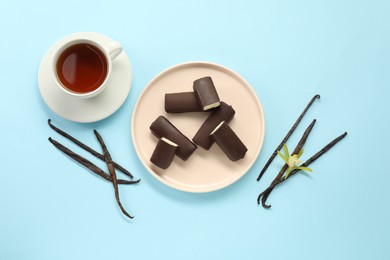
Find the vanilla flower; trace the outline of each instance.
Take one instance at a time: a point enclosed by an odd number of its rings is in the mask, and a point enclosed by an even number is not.
[[[303,154],[304,150],[302,149],[296,154],[290,156],[287,145],[285,143],[283,147],[284,151],[284,155],[279,151],[278,150],[278,155],[283,159],[288,166],[288,168],[286,172],[285,179],[287,179],[291,171],[296,169],[303,170],[307,171],[312,172],[312,169],[307,167],[299,166],[300,162],[301,164],[301,160],[299,160],[299,157]]]

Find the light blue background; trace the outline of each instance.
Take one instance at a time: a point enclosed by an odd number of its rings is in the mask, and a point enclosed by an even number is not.
[[[1,0],[0,5],[0,89],[0,162],[0,259],[339,259],[390,259],[389,147],[390,41],[390,2],[385,0],[255,1],[173,1],[106,1],[9,1]],[[156,181],[140,163],[133,148],[130,129],[132,112],[137,99],[144,87],[156,74],[173,65],[194,60],[203,60],[222,64],[242,75],[254,88],[264,108],[266,121],[266,137],[260,156],[250,171],[234,185],[216,192],[205,194],[192,194],[176,191]],[[105,34],[122,43],[133,64],[133,84],[130,95],[120,110],[106,120],[91,124],[79,124],[62,119],[47,108],[40,96],[37,84],[37,72],[40,61],[46,50],[61,37],[77,31],[93,31]],[[257,174],[311,97],[319,92],[322,99],[314,104],[288,143],[291,148],[314,117],[318,121],[306,145],[305,159],[345,130],[349,133],[345,139],[312,165],[315,173],[296,176],[274,191],[269,199],[273,209],[266,210],[256,204],[257,194],[268,186],[281,167],[281,160],[275,160],[260,183],[256,182]],[[112,186],[89,173],[55,149],[46,139],[51,136],[78,152],[84,153],[48,128],[46,120],[52,118],[54,123],[95,148],[99,148],[91,130],[97,128],[106,140],[114,158],[143,180],[138,186],[120,187],[122,203],[136,218],[127,222],[116,205]]]

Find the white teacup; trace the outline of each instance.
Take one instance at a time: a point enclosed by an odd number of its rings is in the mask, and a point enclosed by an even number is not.
[[[108,85],[111,74],[113,60],[122,52],[122,47],[117,41],[100,42],[81,33],[74,37],[62,43],[56,51],[53,57],[51,71],[56,86],[64,92],[72,96],[79,98],[91,98],[101,93]]]

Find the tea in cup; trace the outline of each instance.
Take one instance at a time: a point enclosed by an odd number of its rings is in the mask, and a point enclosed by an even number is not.
[[[59,47],[54,56],[52,64],[52,73],[55,84],[63,91],[70,95],[81,98],[90,98],[99,94],[107,87],[111,73],[112,67],[112,61],[122,52],[122,48],[120,44],[114,41],[101,43],[93,39],[86,38],[81,36],[80,38],[72,39],[65,42]]]

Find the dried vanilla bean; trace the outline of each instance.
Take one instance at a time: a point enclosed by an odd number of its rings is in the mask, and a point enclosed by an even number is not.
[[[308,166],[316,160],[321,156],[328,151],[336,144],[344,138],[347,134],[347,132],[344,132],[343,134],[336,138],[311,157],[305,162],[300,166],[306,167]],[[287,179],[289,179],[291,177],[301,170],[300,169],[296,169],[292,171],[291,172]],[[286,179],[282,178],[275,184],[277,185],[285,181]]]
[[[112,182],[112,177],[97,166],[88,160],[81,156],[75,153],[68,148],[51,138],[47,139],[58,149],[65,154],[91,171],[108,181]],[[120,180],[117,180],[118,184],[135,184],[139,182],[140,180],[133,181],[118,179]]]
[[[289,166],[285,163],[279,173],[268,188],[257,197],[258,205],[260,202],[260,198],[262,197],[264,198],[265,193],[266,195],[265,199],[262,200],[262,206],[266,208],[270,208],[271,206],[265,204],[266,200],[266,199],[272,191],[275,186],[275,183],[279,181],[279,180],[284,174],[288,167]],[[298,154],[299,152],[303,147],[310,133],[316,122],[315,118],[309,126],[308,126],[297,145],[291,155]]]
[[[70,135],[52,124],[51,121],[51,119],[48,119],[48,123],[51,128],[58,133],[69,140],[85,150],[90,153],[97,158],[103,161],[105,161],[104,156],[93,149]],[[116,168],[123,173],[128,176],[132,178],[133,178],[133,175],[128,171],[120,165],[115,162],[113,162],[115,167]]]
[[[257,178],[257,181],[259,181],[265,172],[268,168],[271,163],[276,156],[278,151],[282,148],[283,144],[286,143],[289,138],[295,130],[305,114],[306,114],[307,111],[316,99],[320,99],[320,95],[318,94],[314,96],[307,105],[292,127],[286,135],[279,145],[275,150],[271,156],[266,163],[264,167],[260,173]]]
[[[106,163],[110,174],[112,178],[112,182],[114,187],[116,200],[119,207],[124,215],[131,219],[135,218],[129,214],[124,208],[120,200],[119,193],[118,184],[114,165],[110,154],[102,138],[98,132],[97,130],[94,130],[95,135],[102,148],[105,160]]]
[[[273,190],[276,186],[282,183],[300,171],[300,169],[296,169],[292,171],[291,171],[288,177],[284,179],[281,175],[279,179],[275,179],[269,187],[259,195],[257,201],[259,205],[260,203],[260,198],[262,204],[264,208],[268,208],[272,207],[270,205],[266,205],[266,201],[268,197]],[[343,133],[343,134],[336,138],[315,154],[300,166],[306,167],[308,166],[328,151],[336,144],[344,138],[347,134],[347,132]]]

